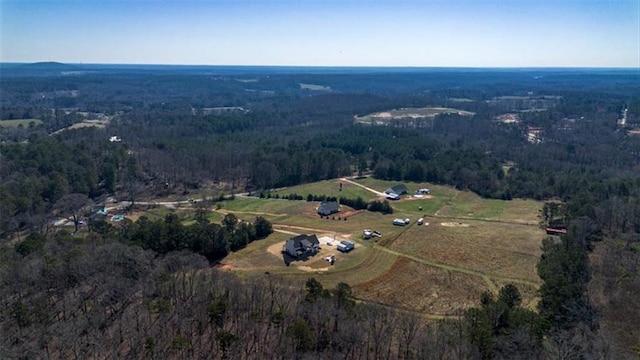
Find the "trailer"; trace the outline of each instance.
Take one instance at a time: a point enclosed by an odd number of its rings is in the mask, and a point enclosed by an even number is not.
[[[403,226],[407,225],[403,219],[397,218],[393,220],[393,225],[402,226]]]

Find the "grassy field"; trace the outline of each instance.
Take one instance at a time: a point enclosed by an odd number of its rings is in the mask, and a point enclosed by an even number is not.
[[[27,127],[31,124],[29,123],[34,123],[34,125],[38,125],[43,123],[42,120],[33,118],[35,119],[26,119],[4,120],[0,120],[0,127],[19,127],[21,124],[23,127]]]
[[[256,273],[264,272],[300,281],[301,286],[309,277],[315,277],[329,288],[342,281],[351,285],[357,298],[438,316],[459,314],[462,309],[477,305],[482,292],[486,290],[496,293],[501,286],[512,283],[520,289],[526,305],[533,307],[537,303],[536,290],[540,282],[536,270],[544,231],[538,227],[538,212],[543,203],[529,200],[515,200],[507,201],[483,199],[473,193],[457,191],[453,188],[425,183],[408,183],[409,193],[424,187],[431,189],[430,197],[416,198],[409,195],[391,203],[395,213],[388,215],[366,212],[353,212],[347,207],[330,219],[321,218],[314,212],[319,202],[296,201],[242,197],[221,203],[220,218],[227,212],[232,212],[242,219],[251,221],[258,215],[264,216],[274,224],[275,234],[223,259],[224,266],[240,273]],[[285,240],[294,234],[302,233],[326,236],[336,239],[350,239],[356,243],[356,249],[346,255],[336,251],[335,247],[324,244],[320,254],[305,261],[295,262],[287,266],[280,252]],[[340,193],[337,181],[325,181],[281,190],[280,194],[296,193],[305,196],[310,193],[373,199],[379,196],[356,185],[345,183]],[[356,181],[363,185],[381,192],[397,183],[367,178]],[[368,240],[361,239],[364,228],[381,231],[382,238]],[[394,226],[392,222],[395,217],[411,219],[409,226]],[[338,262],[332,267],[322,257],[335,254]],[[416,220],[423,216],[429,225],[418,226]],[[344,220],[345,213],[350,215]]]
[[[476,194],[469,192],[459,192],[454,201],[448,201],[441,209],[437,211],[437,215],[443,217],[466,218],[490,220],[520,222],[524,224],[537,224],[540,220],[538,217],[538,211],[541,207],[541,203],[536,201],[517,199],[506,201],[491,199],[483,199]]]
[[[322,181],[306,185],[290,187],[280,190],[272,192],[272,197],[277,194],[281,197],[293,193],[303,196],[305,200],[308,194],[316,195],[325,195],[338,198],[342,197],[351,198],[355,198],[360,197],[367,201],[377,198],[376,195],[356,185],[347,182],[336,180],[331,180],[327,181]],[[340,190],[340,183],[342,183],[342,190]]]

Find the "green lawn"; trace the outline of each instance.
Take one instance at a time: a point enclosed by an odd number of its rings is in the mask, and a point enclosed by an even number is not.
[[[484,199],[473,193],[467,192],[460,192],[453,200],[445,204],[437,213],[438,216],[480,219],[506,221],[512,221],[530,224],[537,224],[539,221],[538,212],[542,207],[543,203],[538,201],[530,200],[516,199],[507,201],[495,199]]]

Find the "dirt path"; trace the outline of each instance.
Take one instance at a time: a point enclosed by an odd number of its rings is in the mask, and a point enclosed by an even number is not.
[[[363,185],[356,182],[343,177],[338,180],[343,181],[352,184],[365,189],[377,195],[382,197],[386,197],[386,194],[382,192],[380,192],[376,190]]]

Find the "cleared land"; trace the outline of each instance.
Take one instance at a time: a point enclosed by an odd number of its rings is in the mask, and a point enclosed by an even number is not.
[[[398,201],[393,201],[394,214],[388,215],[366,212],[354,212],[344,205],[341,212],[327,219],[322,219],[314,212],[319,202],[297,201],[240,197],[223,203],[219,212],[233,212],[241,219],[252,220],[259,214],[273,222],[276,232],[267,239],[253,243],[246,248],[225,258],[222,267],[240,273],[268,273],[303,282],[310,277],[317,277],[327,288],[344,281],[352,286],[356,298],[423,313],[435,317],[459,315],[461,310],[478,304],[481,293],[486,290],[496,293],[501,286],[511,283],[520,288],[526,305],[533,307],[537,301],[535,296],[540,280],[537,276],[536,267],[540,254],[541,239],[546,235],[538,226],[538,211],[543,204],[529,200],[500,201],[483,199],[474,194],[438,185],[408,183],[410,194]],[[280,252],[284,242],[291,234],[315,234],[337,240],[348,239],[356,242],[356,249],[345,255],[321,240],[321,253],[304,261],[297,261],[288,265]],[[305,196],[309,194],[355,197],[360,196],[368,200],[378,198],[375,194],[361,187],[343,181],[343,190],[339,192],[339,179],[278,190],[279,195],[294,193]],[[367,178],[354,181],[381,192],[396,183]],[[364,228],[381,231],[382,238],[361,239]],[[431,190],[430,196],[416,199],[410,195],[417,189],[425,187]],[[409,226],[393,226],[392,221],[395,217],[411,219]],[[323,258],[333,254],[338,259],[333,267]],[[422,216],[429,225],[418,226],[416,220]]]
[[[24,119],[4,120],[0,120],[0,127],[18,127],[21,125],[24,127],[28,127],[32,122],[34,125],[38,125],[43,123],[42,120],[33,118],[31,119]]]
[[[466,111],[452,108],[438,107],[425,107],[423,108],[408,108],[394,109],[370,114],[362,116],[355,116],[355,121],[361,123],[380,125],[385,125],[394,120],[403,120],[432,119],[441,114],[455,114],[465,116],[474,116],[473,112]]]
[[[330,91],[331,89],[331,87],[320,85],[315,84],[311,84],[299,83],[299,85],[302,90],[321,91]]]

